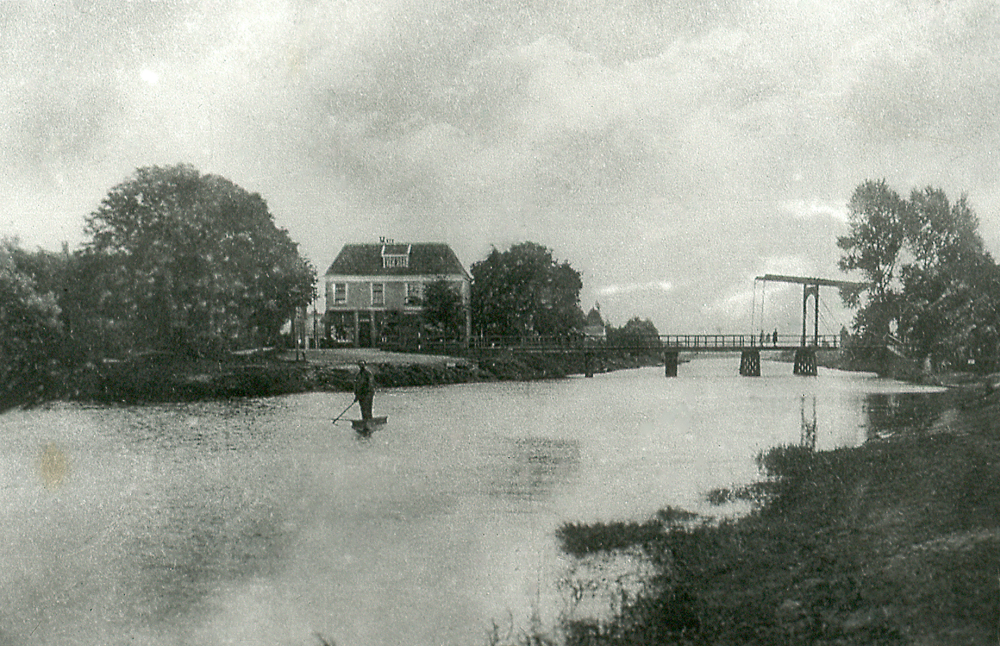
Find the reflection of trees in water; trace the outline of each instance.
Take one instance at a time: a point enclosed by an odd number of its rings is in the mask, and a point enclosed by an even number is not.
[[[563,573],[556,581],[556,588],[562,598],[562,619],[568,625],[584,623],[604,622],[622,613],[630,599],[635,599],[641,594],[651,594],[655,592],[659,581],[655,578],[659,571],[656,566],[640,547],[595,552],[571,559]]]
[[[815,450],[816,446],[817,425],[816,404],[816,395],[808,396],[802,395],[800,399],[801,425],[800,445],[811,450]]]
[[[204,489],[201,496],[185,492],[167,498],[147,519],[147,527],[138,531],[131,548],[138,578],[129,594],[136,614],[153,622],[179,617],[194,610],[221,581],[270,573],[278,562],[283,541],[280,509],[271,501],[250,498],[253,494],[241,488],[223,485]]]
[[[491,494],[507,498],[534,500],[549,496],[555,486],[568,480],[579,468],[581,459],[580,443],[576,440],[528,437],[524,438],[508,438],[497,450],[495,472],[489,485]]]
[[[867,422],[866,436],[870,440],[900,432],[912,432],[926,430],[942,411],[943,405],[941,394],[935,393],[887,393],[889,394],[867,394],[863,407]]]
[[[109,434],[113,434],[128,447],[139,451],[156,450],[175,450],[182,447],[194,448],[201,452],[224,453],[243,452],[257,450],[273,441],[277,425],[271,420],[275,412],[273,406],[266,402],[249,401],[236,406],[221,406],[199,403],[194,404],[166,405],[143,409],[142,415],[129,415],[121,424],[109,423],[105,426]]]

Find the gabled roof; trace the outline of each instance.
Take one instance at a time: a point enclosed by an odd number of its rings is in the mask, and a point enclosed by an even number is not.
[[[346,244],[342,249],[327,271],[326,275],[371,276],[439,275],[460,275],[471,278],[449,245],[442,243],[400,243],[387,244],[375,243],[373,244]],[[409,249],[407,266],[383,266],[383,255],[405,255]]]

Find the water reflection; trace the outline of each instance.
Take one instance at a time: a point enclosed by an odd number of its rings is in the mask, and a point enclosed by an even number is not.
[[[942,411],[943,399],[940,393],[919,392],[921,393],[879,393],[867,395],[863,405],[863,410],[867,420],[867,440],[885,438],[900,432],[913,433],[927,430]]]
[[[275,505],[256,500],[245,492],[226,487],[221,490],[203,491],[197,496],[188,491],[171,494],[137,529],[129,550],[136,565],[137,578],[131,599],[134,614],[152,623],[179,617],[197,608],[220,582],[255,576],[268,576],[275,572],[285,544],[280,509]]]
[[[800,441],[800,445],[813,451],[816,449],[817,433],[816,395],[810,396],[802,395],[800,399],[801,434]]]
[[[393,423],[361,442],[347,427],[331,427],[331,395],[317,393],[269,399],[171,405],[86,407],[69,404],[0,415],[1,522],[8,530],[0,551],[0,642],[38,646],[67,640],[86,646],[101,644],[311,644],[317,631],[340,644],[378,646],[411,643],[456,646],[479,643],[491,620],[553,615],[565,609],[584,616],[590,581],[611,581],[621,593],[631,594],[635,559],[599,563],[566,579],[552,533],[564,521],[646,520],[666,505],[706,511],[705,492],[753,481],[759,475],[753,456],[773,446],[800,443],[815,450],[857,445],[869,437],[937,417],[926,392],[899,395],[900,384],[837,373],[813,381],[790,377],[786,365],[771,366],[773,377],[747,381],[726,360],[692,360],[686,378],[667,380],[657,368],[530,384],[472,384],[447,388],[397,389],[381,399]]]
[[[493,460],[495,470],[489,489],[492,495],[510,499],[535,501],[549,497],[555,486],[568,482],[580,467],[581,455],[580,442],[576,440],[535,437],[502,438]]]
[[[273,405],[264,400],[252,400],[238,406],[230,406],[220,403],[213,403],[152,406],[139,409],[139,414],[120,417],[121,425],[109,425],[105,430],[115,433],[124,446],[140,451],[153,450],[195,449],[200,453],[236,452],[263,448],[271,439],[276,429],[271,425],[263,422],[274,413]]]

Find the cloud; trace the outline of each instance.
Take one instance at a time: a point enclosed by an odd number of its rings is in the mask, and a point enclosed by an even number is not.
[[[782,211],[800,219],[827,218],[847,223],[848,217],[848,210],[845,204],[825,202],[816,198],[811,200],[792,200],[781,203],[780,207]]]
[[[742,276],[739,283],[712,302],[709,308],[713,315],[723,317],[730,321],[748,321],[755,311],[759,313],[765,300],[769,301],[767,306],[773,310],[775,303],[781,303],[780,307],[788,308],[788,295],[800,291],[800,287],[791,283],[756,280],[768,274],[791,276],[811,276],[817,273],[815,267],[811,266],[809,260],[799,255],[787,255],[783,256],[772,256],[762,259],[753,272]]]
[[[601,296],[605,296],[623,294],[632,294],[638,292],[655,291],[668,292],[673,289],[673,285],[667,281],[650,281],[652,282],[625,284],[615,284],[603,286],[596,290],[597,294]]]
[[[584,273],[585,300],[609,289],[605,310],[625,320],[638,313],[666,329],[675,317],[694,327],[741,305],[754,275],[773,273],[828,275],[836,272],[835,237],[842,232],[846,199],[864,179],[885,178],[902,192],[932,183],[954,196],[966,192],[981,215],[1000,206],[1000,9],[987,0],[834,0],[830,2],[632,1],[471,3],[461,0],[277,3],[258,0],[201,4],[180,1],[115,3],[11,4],[0,18],[6,49],[0,56],[0,107],[10,118],[0,125],[0,207],[14,215],[10,233],[41,232],[38,221],[58,222],[45,242],[56,245],[108,190],[140,165],[185,161],[260,193],[318,267],[326,267],[342,243],[378,237],[445,240],[470,264],[490,249],[529,239],[544,244]]]

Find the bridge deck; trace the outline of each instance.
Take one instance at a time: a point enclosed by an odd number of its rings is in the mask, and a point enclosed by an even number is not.
[[[522,352],[592,351],[615,350],[652,352],[669,351],[702,352],[734,352],[747,350],[770,351],[793,351],[803,347],[801,335],[778,335],[776,340],[773,334],[758,335],[752,334],[687,334],[683,335],[662,335],[643,338],[641,343],[630,345],[610,343],[606,341],[589,338],[550,338],[542,337],[517,339],[497,338],[473,339],[471,344],[474,349],[482,351],[503,350]],[[805,347],[822,350],[839,348],[841,344],[839,335],[808,336],[805,341]]]

